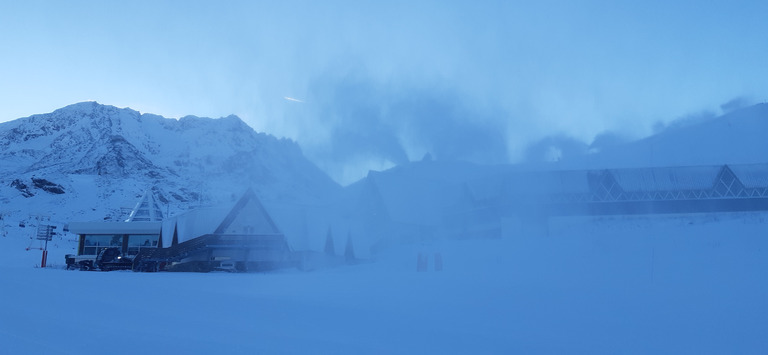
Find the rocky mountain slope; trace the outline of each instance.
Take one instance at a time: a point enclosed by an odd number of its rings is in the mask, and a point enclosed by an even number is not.
[[[186,209],[194,205],[224,202],[252,187],[266,203],[293,203],[305,205],[321,204],[340,187],[304,157],[296,142],[256,132],[236,116],[214,119],[189,116],[176,120],[93,102],[84,102],[65,107],[51,113],[35,115],[0,124],[0,200],[3,206],[0,214],[24,219],[27,214],[55,215],[59,220],[82,219],[121,218],[121,207],[130,207],[146,189],[152,189],[170,212]]]

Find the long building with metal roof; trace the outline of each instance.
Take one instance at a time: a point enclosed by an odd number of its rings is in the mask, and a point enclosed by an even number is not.
[[[472,230],[473,226],[488,229],[499,230],[503,218],[515,218],[532,223],[541,223],[551,216],[628,215],[652,214],[768,211],[768,164],[746,165],[692,166],[590,170],[573,170],[509,172],[504,178],[480,179],[467,183],[461,187],[464,202],[461,207],[453,210],[445,216],[450,229]],[[478,234],[491,235],[498,232],[484,231]]]

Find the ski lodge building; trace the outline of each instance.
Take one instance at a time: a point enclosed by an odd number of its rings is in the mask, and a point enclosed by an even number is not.
[[[200,208],[163,220],[162,210],[150,191],[145,194],[125,222],[71,222],[68,229],[79,236],[77,255],[97,255],[103,248],[118,248],[122,253],[134,259],[134,268],[143,271],[210,271],[215,270],[238,271],[252,271],[279,268],[291,264],[291,251],[286,239],[274,223],[253,191],[249,189],[231,208]]]
[[[500,179],[491,180],[485,179],[465,183],[461,188],[461,205],[446,216],[446,221],[461,229],[460,233],[479,236],[501,236],[502,221],[511,218],[530,224],[546,224],[548,218],[562,216],[637,215],[702,213],[725,212],[768,211],[768,164],[695,166],[590,170],[571,170],[524,172],[513,172]]]

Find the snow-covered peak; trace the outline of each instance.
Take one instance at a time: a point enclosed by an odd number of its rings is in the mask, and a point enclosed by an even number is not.
[[[586,160],[579,160],[561,165],[573,165],[577,168],[584,166],[591,168],[623,168],[739,164],[759,164],[768,162],[768,139],[764,138],[768,130],[768,104],[757,104],[700,123],[667,130],[641,140],[616,147],[610,151],[588,156]]]
[[[160,199],[171,205],[216,202],[252,187],[262,195],[265,201],[317,201],[340,187],[304,157],[296,142],[256,132],[238,117],[233,115],[217,119],[191,116],[174,119],[94,102],[81,102],[44,114],[39,114],[0,124],[0,174],[0,200],[29,199],[34,200],[57,199],[61,204],[84,188],[95,188],[102,199],[119,198],[119,202],[111,201],[112,207],[135,203],[136,195],[153,186]],[[55,196],[36,190],[31,182],[32,177],[43,178],[61,186],[65,194]],[[80,181],[89,181],[92,186],[80,185]]]

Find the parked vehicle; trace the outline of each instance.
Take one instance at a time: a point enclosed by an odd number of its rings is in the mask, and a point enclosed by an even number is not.
[[[133,267],[133,258],[127,257],[123,255],[119,248],[113,247],[108,247],[100,250],[97,255],[66,255],[65,257],[67,269],[79,269],[84,271],[93,270],[107,271],[118,270],[131,270]]]

